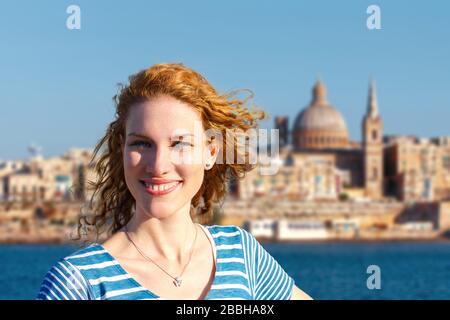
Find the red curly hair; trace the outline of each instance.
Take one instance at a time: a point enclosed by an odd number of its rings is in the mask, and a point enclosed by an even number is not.
[[[107,128],[106,133],[97,143],[92,157],[91,164],[95,165],[96,181],[89,181],[90,187],[93,191],[89,206],[89,214],[83,214],[80,218],[78,226],[78,235],[81,239],[81,229],[86,233],[86,228],[94,227],[97,239],[105,230],[113,234],[122,228],[132,218],[135,201],[127,187],[124,176],[123,157],[120,144],[124,140],[126,120],[130,109],[133,105],[159,95],[168,95],[188,104],[200,112],[204,130],[212,129],[219,130],[224,138],[222,142],[223,154],[226,154],[226,148],[234,148],[234,156],[248,159],[236,142],[236,138],[230,139],[226,132],[233,128],[244,131],[257,127],[257,121],[266,118],[267,114],[256,108],[252,111],[244,106],[250,97],[244,100],[233,98],[237,92],[222,95],[217,93],[211,84],[200,74],[182,64],[156,64],[129,77],[129,85],[120,84],[118,94],[113,97],[116,106],[115,120],[111,122]],[[238,165],[235,160],[233,163],[216,163],[211,170],[206,171],[202,185],[191,201],[191,217],[196,218],[203,218],[204,222],[210,218],[215,204],[224,198],[227,191],[226,184],[230,179],[241,178],[249,171],[255,167],[247,161]]]

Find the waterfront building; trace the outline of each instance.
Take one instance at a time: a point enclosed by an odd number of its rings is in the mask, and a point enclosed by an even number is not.
[[[89,197],[88,181],[94,179],[93,166],[90,162],[92,154],[92,150],[88,149],[80,149],[72,148],[63,155],[44,159],[41,155],[34,156],[27,161],[6,161],[0,164],[0,201],[25,202],[60,201],[66,201],[83,200]]]
[[[236,182],[233,191],[235,197],[242,199],[272,196],[284,199],[307,201],[334,201],[343,200],[364,201],[382,201],[388,198],[400,201],[444,201],[450,199],[450,137],[441,137],[429,139],[407,136],[395,136],[385,135],[382,116],[379,110],[375,86],[373,82],[369,86],[368,99],[365,113],[362,120],[362,142],[350,140],[345,119],[335,106],[328,102],[325,84],[319,80],[313,88],[311,103],[296,116],[291,131],[288,130],[289,117],[275,117],[275,128],[279,130],[279,158],[277,159],[278,169],[275,175],[262,175],[259,170],[250,171],[244,179]]]

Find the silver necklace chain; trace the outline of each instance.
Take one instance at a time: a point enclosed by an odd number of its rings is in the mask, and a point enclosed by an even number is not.
[[[131,238],[130,233],[129,235],[127,227],[125,224],[125,233],[127,237],[129,240],[140,254],[147,260],[153,263],[154,264],[171,278],[175,281],[173,282],[176,287],[180,287],[182,283],[182,278],[181,278],[185,270],[189,264],[190,263],[197,236],[198,230],[197,226],[194,240],[190,250],[189,257],[188,261],[187,262],[184,266],[179,276],[174,277],[165,270],[158,264],[152,259],[145,254],[136,244]]]

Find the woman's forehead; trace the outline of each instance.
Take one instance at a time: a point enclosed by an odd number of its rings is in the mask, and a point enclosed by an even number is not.
[[[127,133],[138,131],[154,131],[172,135],[187,134],[196,135],[197,127],[202,124],[200,113],[191,106],[172,97],[163,96],[146,101],[135,105],[130,108],[130,112],[127,121]]]

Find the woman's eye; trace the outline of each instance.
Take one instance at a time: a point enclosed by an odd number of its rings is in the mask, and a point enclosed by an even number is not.
[[[150,146],[150,143],[149,143],[145,141],[136,141],[132,143],[131,142],[130,146],[145,147]]]
[[[151,145],[149,142],[143,141],[137,141],[130,143],[130,146],[141,147],[151,147]],[[177,146],[185,147],[190,146],[192,147],[193,145],[192,144],[188,142],[179,141],[175,141],[172,143],[172,147]]]
[[[188,142],[178,141],[174,141],[172,144],[172,146],[176,146],[181,145],[183,147],[189,146],[193,146],[192,144]]]

